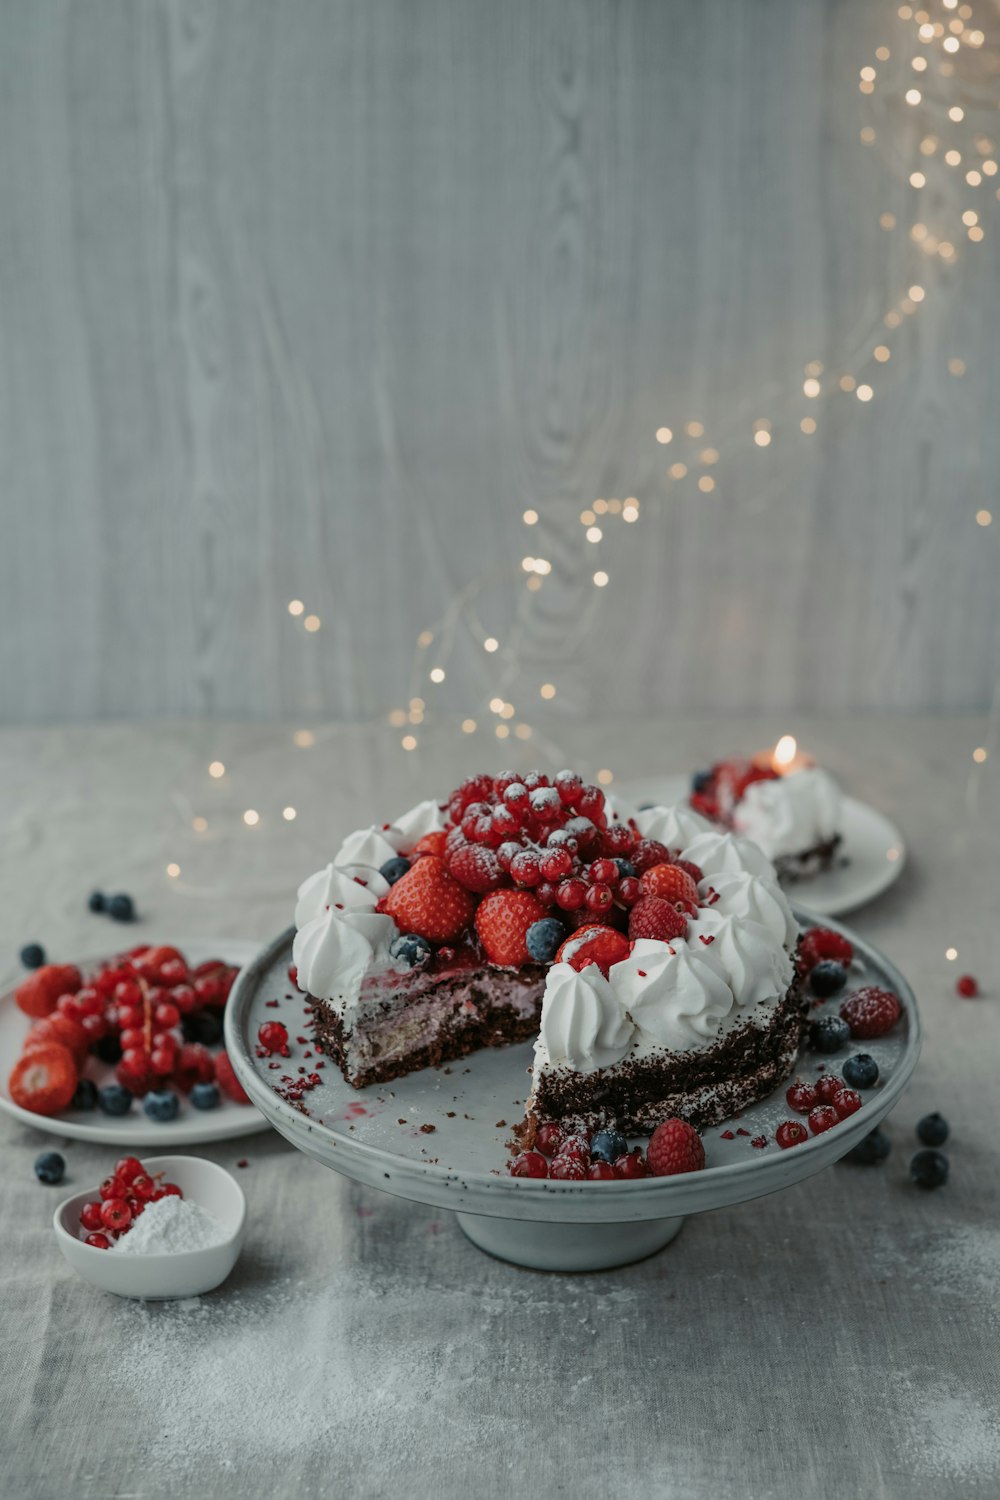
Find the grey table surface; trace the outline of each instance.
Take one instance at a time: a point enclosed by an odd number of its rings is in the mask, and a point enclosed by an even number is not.
[[[763,745],[790,728],[857,794],[899,821],[911,858],[897,886],[851,920],[911,977],[927,1024],[924,1060],[890,1123],[895,1149],[884,1170],[838,1166],[772,1197],[691,1220],[663,1254],[618,1272],[567,1277],[518,1270],[477,1253],[447,1215],[357,1187],[302,1157],[272,1133],[204,1150],[227,1167],[244,1157],[250,1228],[242,1260],[223,1289],[187,1305],[117,1302],[80,1282],[59,1256],[49,1224],[57,1192],[34,1182],[32,1158],[51,1139],[5,1119],[0,1125],[6,1230],[0,1328],[0,1489],[11,1499],[169,1496],[501,1497],[523,1495],[674,1497],[995,1497],[1000,1490],[996,1069],[1000,1024],[996,890],[1000,755],[976,767],[971,752],[990,741],[984,720],[873,717],[835,720],[714,720],[586,726],[563,734],[564,755],[589,773],[609,765],[618,778],[684,768],[731,749]],[[4,912],[1,969],[13,981],[19,944],[37,938],[55,958],[112,947],[123,934],[85,911],[90,887],[131,889],[144,913],[133,938],[195,935],[265,939],[288,921],[294,884],[328,853],[337,832],[394,812],[498,754],[453,734],[425,734],[419,760],[379,728],[320,731],[306,748],[287,729],[176,724],[0,733],[0,908]],[[915,1119],[938,1107],[952,1120],[952,1179],[944,1191],[922,1195],[906,1179]],[[64,1143],[73,1189],[104,1176],[110,1150]],[[959,970],[978,974],[984,997],[966,1004],[952,990]],[[206,772],[216,757],[228,767],[217,783]],[[247,807],[261,812],[255,829],[241,822]]]

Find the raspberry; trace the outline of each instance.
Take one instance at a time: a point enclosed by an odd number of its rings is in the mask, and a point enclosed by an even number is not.
[[[537,1129],[535,1139],[535,1149],[548,1157],[556,1155],[561,1147],[563,1137],[561,1129],[555,1122],[543,1122]]]
[[[812,969],[816,964],[825,959],[835,960],[848,967],[853,959],[853,948],[849,941],[838,933],[828,929],[814,928],[807,931],[800,940],[798,951],[798,961],[800,969],[804,972]]]
[[[798,1081],[786,1090],[786,1101],[789,1107],[800,1113],[808,1113],[817,1103],[818,1096],[815,1088],[809,1084]]]
[[[68,1107],[74,1095],[78,1079],[78,1070],[73,1054],[63,1045],[52,1042],[39,1045],[19,1059],[12,1070],[8,1082],[8,1091],[14,1103],[30,1112],[47,1116],[55,1115]]]
[[[630,852],[629,858],[637,874],[640,875],[660,864],[669,864],[671,860],[670,851],[659,841],[648,839],[639,839]]]
[[[832,1103],[839,1119],[845,1119],[861,1108],[863,1102],[860,1094],[854,1090],[846,1087],[839,1090],[833,1097]]]
[[[627,1180],[636,1180],[650,1175],[647,1163],[640,1148],[636,1148],[618,1158],[613,1165],[616,1178]]]
[[[495,850],[481,844],[465,844],[447,859],[447,868],[452,877],[467,890],[481,894],[497,889],[507,883],[505,873],[500,864]]]
[[[79,969],[72,965],[45,965],[35,970],[18,985],[15,994],[16,1005],[26,1014],[36,1019],[48,1016],[55,1010],[60,997],[67,993],[75,994],[82,986],[83,981]]]
[[[956,983],[956,991],[958,995],[964,998],[974,998],[978,996],[979,992],[979,987],[976,979],[970,975],[962,975]]]
[[[475,915],[475,927],[488,959],[491,963],[505,967],[519,967],[531,961],[527,946],[527,932],[532,925],[545,917],[545,908],[530,891],[523,890],[504,890],[491,893],[483,898]]]
[[[644,895],[662,898],[693,913],[697,910],[699,898],[697,886],[689,875],[674,865],[664,863],[654,866],[643,873],[640,882]]]
[[[808,1123],[811,1132],[817,1135],[826,1131],[839,1123],[839,1117],[835,1108],[831,1105],[819,1105],[811,1111],[808,1117]]]
[[[705,1166],[705,1153],[702,1141],[697,1131],[686,1121],[673,1117],[657,1126],[650,1139],[647,1151],[647,1159],[650,1171],[655,1176],[668,1176],[700,1170]]]
[[[549,1175],[549,1165],[545,1157],[537,1151],[529,1151],[521,1154],[513,1159],[509,1165],[509,1174],[514,1177],[545,1178]]]
[[[817,1102],[824,1104],[831,1104],[836,1094],[845,1087],[842,1079],[835,1074],[824,1074],[816,1082],[814,1089]]]
[[[680,869],[689,875],[696,885],[704,879],[704,875],[701,867],[691,861],[679,859],[675,861],[676,867]]]
[[[612,1164],[602,1160],[592,1161],[587,1170],[587,1180],[612,1180],[616,1178],[615,1168]]]
[[[442,859],[434,855],[428,855],[419,859],[405,875],[392,886],[380,905],[380,909],[390,915],[404,933],[413,933],[434,942],[449,942],[458,938],[470,924],[476,905],[470,893],[449,874]]]
[[[216,1054],[214,1059],[215,1079],[223,1093],[236,1102],[249,1105],[251,1101],[237,1078],[227,1054],[224,1050]]]
[[[845,1000],[840,1008],[840,1016],[847,1023],[854,1038],[867,1039],[878,1037],[891,1030],[902,1014],[902,1006],[897,996],[891,992],[875,987],[864,987]]]
[[[644,896],[629,911],[629,935],[632,940],[643,938],[668,942],[672,939],[684,937],[687,929],[687,919],[670,902],[656,896]]]
[[[552,1178],[562,1180],[582,1180],[586,1178],[588,1168],[581,1160],[574,1156],[557,1155],[552,1161],[548,1169],[548,1175]]]
[[[609,927],[601,925],[588,925],[580,928],[563,943],[556,955],[556,962],[567,962],[576,970],[581,971],[592,963],[597,965],[606,978],[612,965],[628,956],[630,945],[624,935]]]
[[[775,1133],[775,1140],[781,1149],[787,1149],[793,1146],[804,1143],[809,1137],[809,1133],[804,1124],[799,1121],[788,1120],[781,1123]]]

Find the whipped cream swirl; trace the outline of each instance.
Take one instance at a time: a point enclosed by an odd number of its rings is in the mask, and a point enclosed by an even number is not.
[[[636,825],[643,837],[655,840],[672,850],[682,849],[700,834],[713,831],[713,824],[685,805],[681,804],[673,807],[658,806],[636,813]]]
[[[642,939],[635,942],[630,956],[610,968],[610,984],[638,1028],[637,1052],[644,1053],[661,1048],[682,1052],[716,1038],[735,1007],[735,998],[711,946],[699,952],[686,941],[669,944]]]
[[[565,962],[553,965],[548,972],[542,1008],[540,1033],[536,1049],[536,1059],[568,1066],[576,1071],[590,1071],[618,1063],[628,1052],[635,1029],[614,989],[598,967],[592,964],[580,971]]]
[[[306,879],[299,887],[294,919],[296,927],[300,928],[329,910],[340,911],[365,911],[374,912],[378,902],[389,890],[388,882],[377,872],[369,869],[355,877],[332,863]]]
[[[440,805],[432,800],[426,800],[419,803],[396,819],[390,829],[385,832],[385,837],[393,843],[396,853],[408,854],[422,838],[433,832],[442,831],[445,827],[445,820]]]
[[[293,961],[297,969],[299,987],[319,998],[346,1005],[357,999],[364,977],[377,957],[382,961],[387,957],[389,944],[398,931],[390,916],[362,910],[337,911],[335,907],[310,920],[297,931],[293,946]]]
[[[696,864],[705,876],[747,872],[773,881],[777,878],[773,867],[761,849],[749,840],[736,837],[729,833],[719,832],[710,826],[695,835],[682,849],[681,857]]]
[[[712,903],[704,910],[757,923],[765,927],[782,948],[794,949],[798,936],[798,925],[786,897],[774,878],[767,879],[743,871],[720,874],[705,878],[699,885],[700,896]],[[713,891],[717,899],[711,901]]]
[[[692,953],[703,947],[715,966],[720,968],[732,993],[737,1008],[764,1006],[771,1010],[786,993],[792,977],[792,961],[784,947],[771,931],[756,921],[724,914],[710,908],[700,910],[697,919],[689,925],[688,938]]]
[[[737,832],[751,839],[772,859],[800,854],[834,838],[839,830],[842,806],[840,790],[829,774],[818,767],[806,767],[775,779],[751,783],[732,813],[733,825]]]

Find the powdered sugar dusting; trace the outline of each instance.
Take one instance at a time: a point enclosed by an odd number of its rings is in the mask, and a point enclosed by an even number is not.
[[[171,1195],[149,1204],[127,1232],[120,1236],[113,1248],[118,1253],[135,1254],[178,1253],[209,1248],[220,1243],[227,1238],[226,1230],[213,1215],[192,1200]]]

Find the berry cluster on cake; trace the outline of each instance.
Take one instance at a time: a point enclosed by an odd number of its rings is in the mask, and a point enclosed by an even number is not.
[[[359,1088],[463,1056],[472,1050],[535,1038],[531,1088],[521,1135],[528,1144],[541,1121],[574,1119],[646,1134],[667,1115],[704,1125],[724,1118],[772,1091],[794,1069],[807,1012],[793,960],[799,930],[769,861],[755,844],[716,828],[689,807],[631,810],[566,770],[550,780],[538,772],[470,777],[443,803],[424,801],[395,821],[351,833],[332,862],[299,887],[293,957],[299,987],[310,996],[316,1045],[336,1061],[348,1082]]]
[[[690,805],[712,823],[753,841],[764,851],[782,878],[791,880],[807,878],[829,868],[841,844],[842,797],[838,785],[826,771],[803,757],[784,767],[770,754],[749,758],[733,758],[719,762],[693,776]]]

